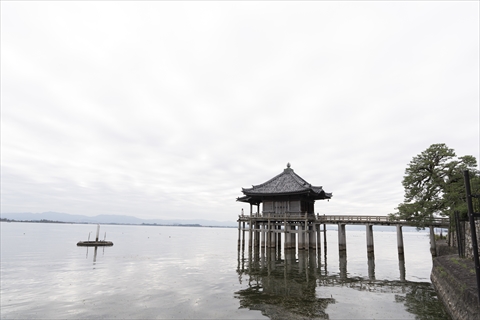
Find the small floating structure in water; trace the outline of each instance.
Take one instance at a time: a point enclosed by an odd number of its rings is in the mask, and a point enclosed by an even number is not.
[[[98,241],[79,241],[77,244],[77,246],[113,246],[113,242],[109,241],[105,241],[102,240]]]
[[[90,246],[94,247],[101,246],[113,246],[113,242],[109,241],[105,241],[106,236],[106,232],[105,235],[104,240],[99,240],[99,235],[100,225],[97,225],[96,241],[90,241],[88,238],[88,241],[79,241],[77,244],[77,246],[85,246],[90,247]],[[90,232],[89,234],[89,239],[90,237]]]

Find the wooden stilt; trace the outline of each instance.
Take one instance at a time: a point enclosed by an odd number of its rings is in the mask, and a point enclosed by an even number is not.
[[[346,251],[346,237],[345,224],[338,224],[338,239],[339,251]]]
[[[396,227],[397,231],[397,240],[398,254],[402,256],[404,255],[404,249],[403,238],[402,227],[401,225],[397,225]]]

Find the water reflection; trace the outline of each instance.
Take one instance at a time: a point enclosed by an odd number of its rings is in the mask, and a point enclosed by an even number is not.
[[[405,281],[406,270],[405,265],[405,259],[404,254],[399,253],[401,254],[398,255],[399,267],[400,275],[400,279],[401,281]]]
[[[379,280],[375,278],[375,261],[373,253],[368,255],[368,278],[348,276],[347,267],[347,252],[339,253],[339,273],[327,273],[326,259],[321,263],[320,255],[314,250],[303,251],[285,250],[282,257],[279,250],[271,249],[250,253],[247,260],[239,250],[237,270],[239,282],[248,284],[247,288],[235,292],[235,296],[240,302],[240,308],[247,308],[251,310],[259,310],[264,315],[272,319],[329,319],[328,307],[337,304],[351,304],[351,300],[360,299],[384,309],[392,313],[398,304],[403,304],[405,309],[419,319],[449,319],[441,305],[433,288],[430,283],[405,281],[405,259],[399,259],[400,280]],[[336,309],[333,314],[339,314]]]
[[[374,254],[373,252],[369,252],[367,253],[368,263],[368,278],[371,280],[375,280],[375,259]]]
[[[239,291],[234,294],[240,301],[240,307],[252,310],[260,310],[265,315],[273,319],[285,319],[312,318],[329,319],[325,311],[328,304],[335,303],[335,299],[328,297],[317,298],[316,291],[319,265],[315,258],[315,254],[303,251],[298,254],[298,260],[294,250],[286,250],[284,259],[279,258],[278,250],[264,250],[258,255],[253,255],[253,260],[239,262],[238,272],[240,281],[248,281],[248,288]]]
[[[347,260],[346,251],[342,250],[343,251],[339,251],[339,260],[340,278],[342,279],[346,279],[347,277]]]
[[[96,263],[97,257],[98,246],[94,246],[93,261],[93,265],[97,264]],[[89,249],[88,245],[86,248],[86,259],[88,259]],[[102,246],[102,256],[104,255],[105,251],[105,246]]]

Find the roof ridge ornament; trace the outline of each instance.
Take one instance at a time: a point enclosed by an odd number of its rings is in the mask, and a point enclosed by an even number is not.
[[[288,168],[284,169],[284,173],[289,173],[293,172],[293,169],[291,169],[291,165],[288,161],[287,166],[287,167]]]

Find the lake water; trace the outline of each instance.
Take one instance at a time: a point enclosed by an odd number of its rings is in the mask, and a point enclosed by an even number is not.
[[[95,237],[96,225],[25,223],[11,223],[1,222],[1,319],[269,319],[449,319],[430,284],[431,260],[427,233],[404,232],[405,262],[399,262],[396,245],[396,233],[374,228],[375,260],[367,260],[365,231],[347,231],[347,259],[339,257],[336,231],[327,231],[327,253],[322,249],[321,255],[305,252],[285,255],[269,251],[260,253],[238,252],[237,247],[238,230],[234,228],[217,228],[103,225],[100,231],[101,237],[114,242],[114,246],[96,249],[76,246],[77,241]]]

